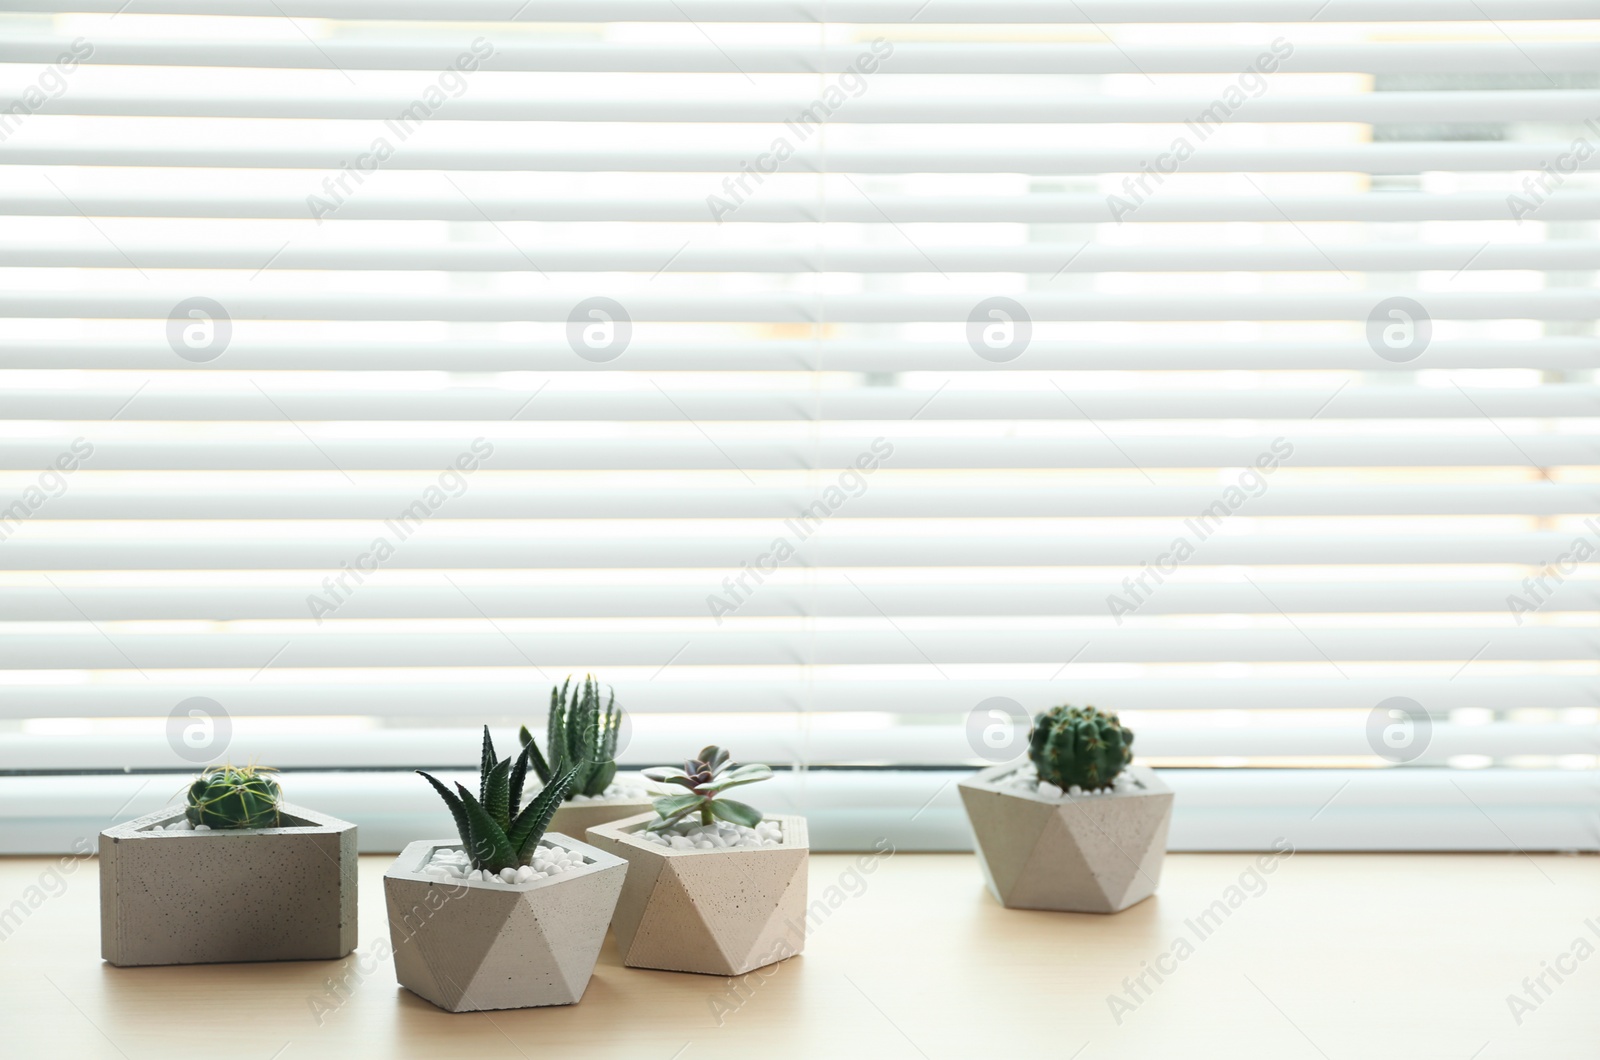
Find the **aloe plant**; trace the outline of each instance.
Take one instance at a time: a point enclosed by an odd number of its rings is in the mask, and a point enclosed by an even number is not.
[[[484,729],[481,757],[479,794],[475,796],[459,782],[454,793],[426,771],[417,770],[441,795],[453,815],[463,847],[471,859],[473,868],[487,870],[492,874],[530,864],[551,819],[575,781],[583,764],[581,760],[563,768],[521,812],[511,816],[520,803],[530,759],[527,747],[515,758],[497,759],[487,724]]]
[[[546,759],[526,726],[521,727],[519,738],[524,749],[530,753],[532,767],[542,782],[548,785],[552,774],[559,773],[568,765],[580,764],[579,772],[567,798],[577,795],[598,796],[603,794],[617,774],[617,764],[614,760],[623,712],[615,706],[615,692],[611,690],[602,712],[599,686],[590,674],[580,687],[573,687],[570,676],[559,688],[552,687],[547,722]]]
[[[774,775],[769,766],[762,764],[741,765],[733,762],[729,751],[713,745],[702,749],[697,758],[687,761],[683,768],[660,767],[644,770],[644,776],[653,781],[688,788],[688,793],[662,796],[652,803],[659,817],[647,826],[648,830],[659,831],[672,827],[691,814],[698,813],[702,824],[709,825],[716,818],[753,828],[763,820],[762,812],[747,804],[719,796],[730,788],[770,779]]]

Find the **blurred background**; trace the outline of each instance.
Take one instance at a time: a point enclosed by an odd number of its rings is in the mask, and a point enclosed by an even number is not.
[[[711,741],[788,771],[773,797],[812,816],[817,845],[964,846],[952,778],[1021,753],[1029,715],[1064,700],[1119,711],[1179,793],[1175,848],[1261,848],[1293,828],[1301,848],[1599,848],[1600,301],[1600,21],[1580,3],[1130,1],[1112,8],[1018,2],[557,2],[255,3],[245,0],[4,0],[0,29],[0,850],[37,851],[163,803],[205,762],[255,760],[285,768],[288,797],[358,821],[374,849],[415,834],[431,794],[403,769],[469,767],[480,726],[540,725],[551,684],[592,671],[630,713],[624,768],[678,760]]]

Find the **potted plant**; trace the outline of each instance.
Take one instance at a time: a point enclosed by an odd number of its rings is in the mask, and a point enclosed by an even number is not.
[[[221,765],[209,768],[189,786],[185,802],[104,830],[99,837],[102,957],[114,966],[129,966],[344,958],[357,942],[357,826],[283,801],[279,784],[265,767]]]
[[[577,778],[584,763],[563,764],[541,792],[516,814],[531,758],[527,747],[514,759],[497,759],[487,725],[484,730],[478,795],[457,783],[455,793],[431,775],[418,771],[446,801],[460,838],[416,841],[408,845],[383,877],[397,979],[403,986],[441,1008],[460,1012],[576,1003],[586,990],[627,870],[623,860],[562,834],[545,831],[556,809]]]
[[[804,949],[809,841],[803,816],[769,816],[750,806],[722,796],[727,790],[771,778],[771,768],[759,764],[737,765],[725,749],[709,745],[682,767],[645,770],[648,779],[684,790],[654,799],[654,812],[590,828],[589,842],[628,861],[629,869],[612,927],[626,966],[733,976],[788,958]]]
[[[548,785],[554,761],[582,763],[577,779],[549,825],[551,830],[574,836],[584,836],[590,827],[638,814],[652,805],[644,780],[635,774],[619,775],[615,757],[624,713],[615,706],[615,693],[611,690],[602,712],[598,683],[589,675],[581,687],[572,687],[570,677],[561,687],[552,687],[546,726],[547,760],[526,726],[519,731],[520,743],[530,752],[531,764],[541,783]]]
[[[1116,716],[1093,708],[1061,705],[1038,715],[1029,738],[1028,763],[993,766],[958,785],[976,842],[977,853],[990,891],[1005,907],[1103,913],[1118,912],[1153,894],[1159,881],[1173,803],[1173,792],[1147,767],[1131,765],[1133,734]]]

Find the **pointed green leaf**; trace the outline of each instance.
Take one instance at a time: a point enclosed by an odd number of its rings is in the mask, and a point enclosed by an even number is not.
[[[547,746],[552,773],[563,773],[571,759],[567,749],[566,722],[566,685],[558,698],[553,692],[551,711],[547,723]]]
[[[504,832],[483,807],[464,786],[458,785],[458,791],[465,808],[470,834],[469,856],[473,859],[474,867],[495,872],[507,867],[514,867],[518,864],[515,853]]]
[[[480,789],[478,798],[480,802],[487,800],[488,790],[488,779],[498,760],[496,756],[488,726],[485,724],[480,762]]]
[[[600,752],[603,761],[614,762],[620,730],[621,712],[615,709],[615,689],[611,689],[605,713]]]
[[[763,781],[771,778],[770,771],[764,774],[739,777],[727,775],[720,779],[708,784],[702,785],[696,789],[704,794],[711,795],[742,785]]]
[[[509,776],[512,760],[506,759],[497,764],[491,772],[485,785],[486,795],[482,804],[491,819],[504,830],[510,823]]]
[[[443,798],[451,812],[464,848],[470,849],[470,833],[465,809],[460,799],[443,784],[431,775],[418,769],[417,773],[425,778]]]
[[[547,717],[547,731],[546,748],[552,773],[562,772],[565,758],[565,737],[564,732],[566,707],[571,679],[570,674],[559,688],[552,687],[550,707]]]
[[[542,783],[547,783],[550,776],[550,768],[528,729],[523,725],[519,735],[524,751],[528,753],[531,766]]]
[[[697,790],[696,781],[685,775],[679,770],[663,770],[652,776],[648,770],[644,775],[649,779],[657,783],[680,786],[692,791]]]
[[[727,799],[718,799],[711,802],[711,812],[715,816],[733,823],[753,828],[763,820],[762,812],[747,804]]]
[[[515,850],[518,865],[529,863],[555,812],[568,794],[576,776],[576,769],[572,768],[558,775],[533,799],[513,823],[508,841]]]
[[[509,775],[508,808],[508,816],[521,807],[522,792],[526,779],[529,762],[529,752],[530,740],[523,748],[517,757]],[[527,729],[523,728],[522,732],[526,735]]]
[[[693,794],[663,796],[653,800],[653,807],[660,816],[664,818],[676,817],[692,809],[699,807],[704,801],[701,796]]]

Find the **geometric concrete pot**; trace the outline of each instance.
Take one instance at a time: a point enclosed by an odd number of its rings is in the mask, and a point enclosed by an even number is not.
[[[612,926],[625,966],[735,977],[799,953],[804,948],[809,850],[805,819],[799,816],[770,816],[764,819],[783,823],[783,842],[779,846],[748,849],[675,849],[647,841],[635,834],[657,816],[652,812],[590,829],[587,836],[593,845],[628,860],[629,870]]]
[[[583,867],[518,885],[443,877],[422,872],[436,849],[460,850],[459,838],[410,843],[383,876],[397,980],[406,988],[446,1011],[461,1012],[573,1004],[584,995],[628,868],[622,860],[563,835],[546,831],[545,840],[584,857]]]
[[[184,820],[186,807],[178,804],[102,831],[99,841],[102,958],[114,966],[132,966],[343,958],[355,948],[357,939],[357,830],[354,824],[281,802],[279,828],[166,832],[147,829]]]
[[[989,891],[1007,908],[1103,913],[1119,912],[1153,894],[1160,879],[1174,794],[1149,768],[1135,765],[1126,768],[1132,784],[1109,793],[1049,798],[995,783],[1019,769],[1014,764],[992,767],[958,784]]]
[[[640,814],[652,810],[654,797],[647,794],[605,796],[564,801],[557,810],[548,827],[548,831],[579,837],[585,837],[589,828]],[[629,782],[643,789],[646,783],[642,777],[632,773],[625,775]],[[626,778],[620,774],[612,783],[620,783]],[[535,790],[529,797],[537,795]]]

